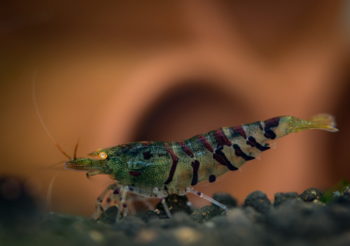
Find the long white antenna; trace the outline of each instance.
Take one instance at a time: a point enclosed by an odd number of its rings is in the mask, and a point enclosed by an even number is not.
[[[58,174],[57,174],[55,175],[51,178],[51,179],[49,184],[47,193],[46,198],[46,203],[48,212],[49,211],[51,211],[52,207],[51,208],[52,204],[52,196],[53,186],[55,181]]]
[[[47,135],[59,151],[65,156],[69,159],[72,159],[61,147],[56,141],[55,139],[50,132],[45,123],[40,113],[37,101],[36,90],[36,84],[37,72],[36,70],[33,74],[32,83],[32,99],[35,111],[40,123],[44,130]]]

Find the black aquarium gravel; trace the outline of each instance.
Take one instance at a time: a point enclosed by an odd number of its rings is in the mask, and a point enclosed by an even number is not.
[[[237,201],[229,195],[224,193],[218,193],[214,195],[215,199],[225,204],[230,209],[226,212],[213,205],[195,209],[190,207],[186,197],[170,196],[168,202],[173,214],[172,219],[167,219],[160,205],[153,211],[141,212],[135,215],[130,215],[115,224],[115,218],[117,211],[116,207],[108,209],[98,221],[84,217],[62,214],[41,212],[33,198],[19,180],[7,177],[0,177],[0,245],[47,245],[51,246],[60,245],[164,245],[168,246],[177,245],[231,245],[323,245],[346,246],[350,245],[350,190],[348,186],[336,191],[322,193],[319,189],[311,188],[300,194],[294,192],[286,193],[276,193],[274,201],[270,201],[262,191],[256,191],[247,196],[242,205],[238,205]],[[12,192],[16,189],[18,193],[16,197],[10,197],[6,190]]]

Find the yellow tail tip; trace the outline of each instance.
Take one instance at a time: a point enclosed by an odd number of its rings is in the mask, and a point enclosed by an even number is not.
[[[320,114],[313,116],[309,122],[311,123],[311,128],[325,130],[331,132],[337,132],[338,130],[336,127],[336,123],[334,118],[332,115],[326,114]]]

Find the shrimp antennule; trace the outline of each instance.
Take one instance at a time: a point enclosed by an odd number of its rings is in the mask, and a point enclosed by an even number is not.
[[[78,138],[77,142],[74,148],[73,160],[76,160],[77,158],[77,153],[80,141],[80,138]]]

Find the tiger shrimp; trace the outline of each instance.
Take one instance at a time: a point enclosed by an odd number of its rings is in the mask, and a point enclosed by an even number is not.
[[[169,218],[171,215],[164,198],[171,194],[183,195],[190,193],[205,199],[221,208],[226,210],[226,206],[201,192],[197,191],[192,187],[200,182],[207,181],[211,183],[216,181],[217,177],[229,171],[237,171],[245,162],[253,160],[262,152],[270,149],[269,142],[273,140],[295,132],[310,129],[318,129],[333,132],[337,131],[333,117],[326,114],[320,114],[309,120],[305,120],[290,116],[275,117],[264,121],[259,121],[235,127],[225,127],[178,142],[135,142],[102,149],[89,154],[89,158],[75,158],[65,163],[65,168],[86,171],[88,176],[103,174],[110,175],[116,182],[108,186],[97,199],[97,218],[104,210],[102,204],[105,199],[112,200],[119,204],[118,217],[127,216],[127,197],[130,192],[147,198],[152,197],[159,197]]]

